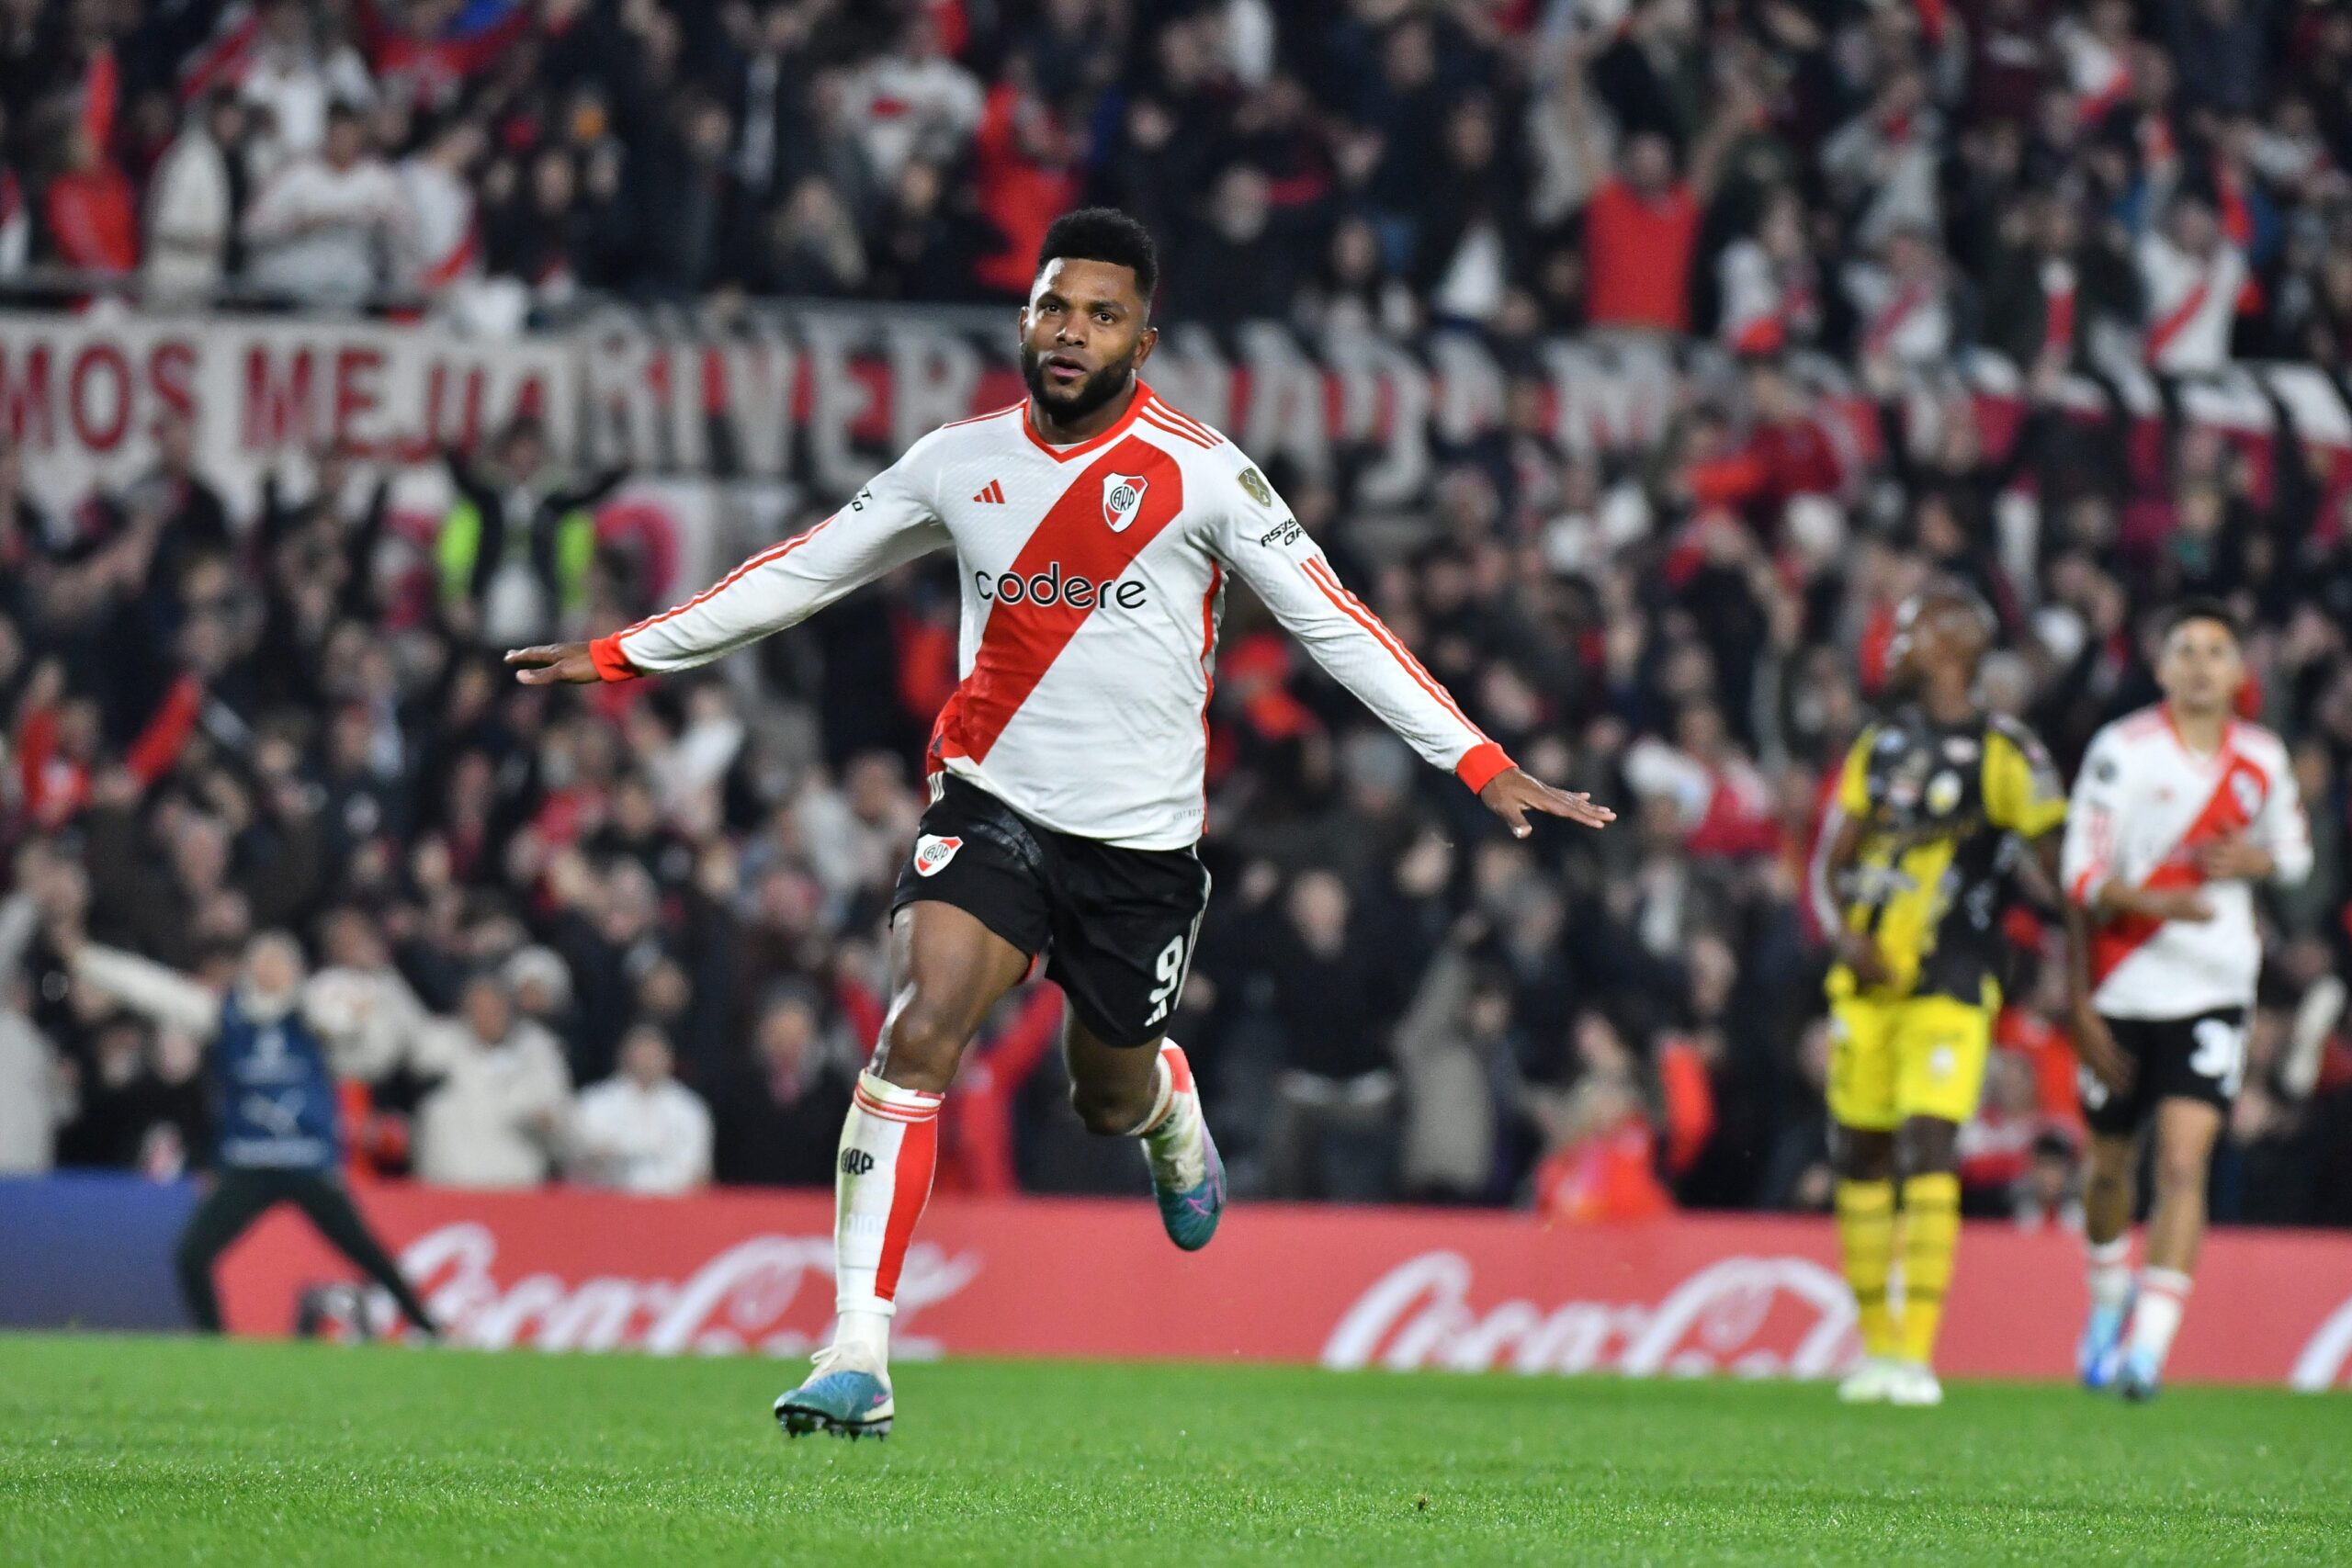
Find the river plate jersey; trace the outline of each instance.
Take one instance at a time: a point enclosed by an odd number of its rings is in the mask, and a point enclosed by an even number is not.
[[[2065,815],[2065,796],[2048,753],[2028,728],[2002,716],[1978,716],[1958,726],[1937,725],[1908,708],[1889,721],[1866,728],[1849,753],[1837,792],[1839,811],[1866,824],[1848,885],[1838,891],[1840,919],[1848,929],[1871,932],[1893,976],[1885,988],[1864,992],[1843,964],[1828,978],[1832,997],[1939,995],[1976,1003],[1996,970],[1996,927],[2006,875],[2023,844],[2059,826]]]
[[[2076,781],[2062,868],[2070,898],[2089,906],[2106,883],[2152,889],[2199,889],[2212,908],[2211,919],[2166,922],[2135,915],[2103,921],[2092,934],[2091,976],[2097,1010],[2109,1018],[2177,1019],[2254,1003],[2262,950],[2252,885],[2244,879],[2210,881],[2201,871],[2198,853],[2211,842],[2239,833],[2273,853],[2278,882],[2300,883],[2313,863],[2310,834],[2289,752],[2279,738],[2256,725],[2234,722],[2226,727],[2221,750],[2208,757],[2190,750],[2161,705],[2109,724],[2093,739]]]
[[[928,767],[967,778],[1036,822],[1067,833],[1136,849],[1182,849],[1203,830],[1207,708],[1225,584],[1238,573],[1317,661],[1434,765],[1454,770],[1474,791],[1511,764],[1385,626],[1349,592],[1259,469],[1219,433],[1169,407],[1139,381],[1127,409],[1111,428],[1079,445],[1051,447],[1035,434],[1023,402],[942,427],[918,442],[829,519],[755,556],[694,600],[591,645],[599,671],[610,679],[693,668],[793,624],[897,566],[952,546],[961,583],[960,684],[938,718],[928,747]]]

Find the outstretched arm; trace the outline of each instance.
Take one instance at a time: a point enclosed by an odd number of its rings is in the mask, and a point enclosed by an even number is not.
[[[1254,468],[1232,480],[1232,492],[1216,510],[1216,554],[1240,574],[1285,628],[1300,640],[1319,664],[1433,765],[1452,770],[1521,838],[1530,833],[1529,813],[1551,815],[1599,829],[1614,818],[1614,811],[1544,784],[1520,770],[1500,747],[1483,733],[1388,627],[1340,582],[1324,554]]]
[[[695,668],[797,623],[865,583],[948,542],[947,532],[909,469],[924,449],[920,443],[835,513],[812,527],[752,557],[716,584],[684,604],[601,639],[511,650],[505,657],[524,684],[587,683]]]
[[[71,977],[77,984],[85,985],[159,1023],[186,1032],[199,1039],[209,1039],[218,1029],[220,1001],[206,987],[174,970],[136,954],[85,942],[74,947],[70,960]]]

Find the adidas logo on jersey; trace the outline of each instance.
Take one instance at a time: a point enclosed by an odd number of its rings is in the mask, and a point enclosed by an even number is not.
[[[992,480],[972,497],[973,502],[985,503],[1002,504],[1007,501],[1000,481]]]

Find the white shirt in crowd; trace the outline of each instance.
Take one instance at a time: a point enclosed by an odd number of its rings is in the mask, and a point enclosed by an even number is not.
[[[437,1185],[481,1189],[529,1188],[543,1183],[550,1175],[551,1156],[571,1104],[570,1073],[555,1039],[543,1026],[526,1021],[516,1022],[502,1041],[485,1046],[461,1020],[439,1020],[418,1032],[412,1058],[420,1075],[440,1075],[443,1082],[421,1103],[414,1122],[414,1168],[420,1179]]]
[[[314,300],[354,299],[365,295],[380,280],[383,262],[411,243],[412,219],[399,176],[380,160],[362,157],[341,170],[322,159],[305,159],[283,170],[262,187],[245,221],[245,236],[254,249],[250,271],[256,284]]]
[[[402,233],[405,243],[395,261],[400,284],[431,295],[482,270],[475,233],[476,201],[472,186],[444,164],[424,155],[405,159],[396,171],[407,221]]]
[[[266,113],[269,120],[254,141],[259,175],[316,153],[324,142],[328,111],[336,102],[364,107],[373,102],[373,86],[365,62],[350,45],[340,45],[322,56],[311,47],[280,46],[266,39],[257,43],[239,82],[239,97]]]
[[[959,149],[978,128],[986,106],[986,93],[974,74],[944,54],[919,61],[890,54],[857,71],[848,85],[848,119],[858,126],[865,149],[880,182],[887,187],[915,152],[935,143],[947,150]]]
[[[23,1013],[10,1006],[7,992],[17,973],[18,964],[39,925],[40,914],[30,896],[21,891],[0,900],[0,1176],[44,1173],[53,1164],[55,1131],[74,1112],[74,1095],[51,1044]]]
[[[198,119],[171,143],[150,180],[146,211],[147,256],[144,271],[149,299],[161,302],[204,300],[222,276],[226,250],[235,224],[228,156]]]
[[[2093,1003],[2104,1017],[2178,1021],[2254,1001],[2262,953],[2251,883],[2244,880],[2208,882],[2196,865],[2199,847],[2236,831],[2274,856],[2276,882],[2297,884],[2312,870],[2312,852],[2290,760],[2279,738],[2256,725],[2232,722],[2218,753],[2199,757],[2186,745],[2161,705],[2112,722],[2098,733],[2086,755],[2070,804],[2061,866],[2068,897],[2088,907],[2103,885],[2117,879],[2132,887],[2197,887],[2213,909],[2205,922],[2111,919],[2093,931]]]
[[[2200,258],[2182,249],[2160,232],[2148,234],[2138,245],[2137,260],[2144,298],[2147,361],[2153,368],[2173,374],[2210,374],[2224,368],[2230,361],[2230,343],[2239,299],[2249,276],[2243,253],[2224,241],[2210,257]]]
[[[689,1192],[708,1182],[714,1137],[711,1116],[702,1099],[672,1077],[646,1085],[624,1074],[589,1087],[580,1095],[571,1128],[574,1179],[639,1195],[673,1196]]]

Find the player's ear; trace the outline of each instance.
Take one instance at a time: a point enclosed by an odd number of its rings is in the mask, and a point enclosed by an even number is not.
[[[1134,360],[1135,368],[1139,370],[1151,355],[1159,340],[1159,331],[1156,325],[1148,324],[1139,334]]]
[[[1030,322],[1029,306],[1025,303],[1016,310],[1016,344],[1025,344]]]

